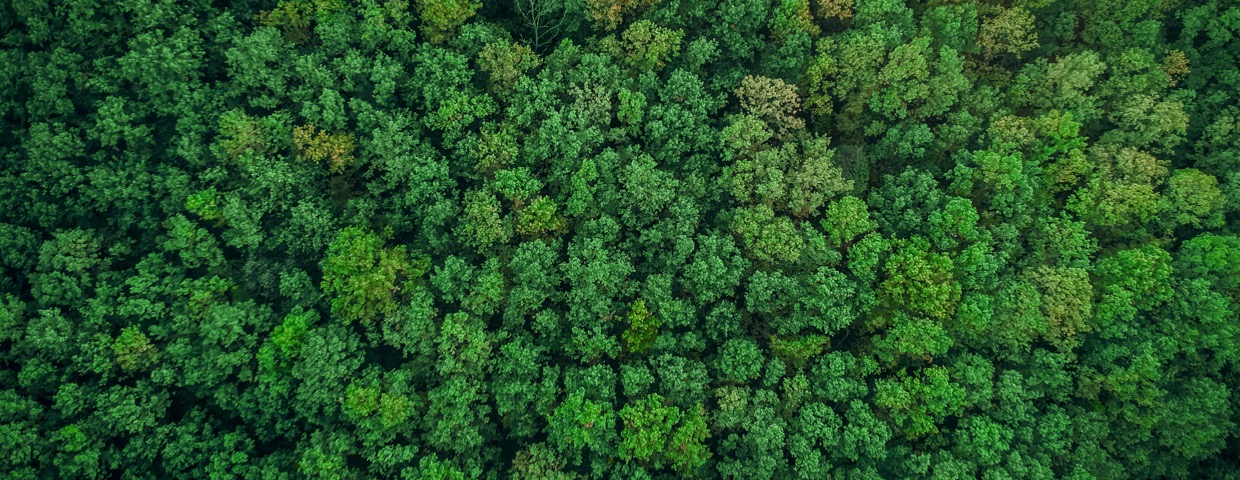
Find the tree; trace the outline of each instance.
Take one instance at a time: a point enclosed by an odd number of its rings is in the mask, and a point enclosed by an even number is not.
[[[520,0],[515,3],[514,7],[531,33],[531,41],[534,49],[541,49],[552,42],[561,32],[567,22],[568,12],[567,6],[557,0]]]
[[[996,15],[985,18],[982,22],[979,29],[977,42],[985,56],[992,56],[1003,54],[1020,55],[1038,46],[1038,37],[1034,29],[1034,16],[1027,10],[1020,7],[1001,9]]]
[[[944,255],[930,252],[924,240],[916,239],[906,242],[902,242],[887,260],[885,269],[887,276],[879,287],[885,304],[898,308],[913,315],[942,319],[950,317],[954,313],[961,296],[961,288],[954,278],[954,266],[952,260]]]
[[[150,343],[149,338],[136,328],[131,326],[123,329],[121,335],[116,340],[112,347],[116,355],[116,362],[124,371],[132,371],[146,368],[158,359],[158,353]]]
[[[43,306],[72,305],[86,298],[94,285],[95,272],[106,264],[106,260],[101,257],[101,247],[99,238],[91,231],[78,229],[56,232],[51,240],[43,242],[39,249],[36,273],[30,278],[32,293],[35,299]]]
[[[645,302],[639,299],[632,303],[627,317],[628,329],[622,334],[627,348],[632,353],[642,353],[650,349],[654,343],[662,322],[647,310]]]
[[[734,382],[743,383],[757,378],[765,357],[756,343],[751,340],[743,339],[732,339],[724,343],[721,347],[716,361],[717,367],[721,374],[721,378]]]
[[[1157,211],[1159,198],[1156,189],[1161,184],[1168,173],[1166,163],[1149,154],[1130,148],[1120,149],[1097,147],[1090,150],[1097,166],[1086,187],[1079,190],[1069,201],[1067,208],[1091,223],[1106,227],[1118,227],[1131,223],[1141,223],[1150,219]]]
[[[554,451],[542,444],[536,444],[516,454],[511,468],[514,478],[527,478],[541,480],[567,480],[575,478],[574,473],[562,471],[565,467],[564,462]]]
[[[503,425],[515,437],[530,438],[541,431],[543,417],[550,414],[552,404],[559,395],[558,380],[559,369],[546,364],[546,349],[524,337],[519,337],[499,347],[500,362],[495,373],[492,389],[496,399],[496,413],[501,417]]]
[[[330,172],[339,173],[352,164],[354,160],[352,154],[355,149],[353,135],[341,134],[328,134],[312,125],[304,125],[293,129],[293,144],[299,155],[308,160],[318,163],[328,162]]]
[[[804,128],[804,120],[798,117],[801,103],[795,85],[786,84],[783,80],[756,76],[745,76],[734,93],[737,97],[741,107],[745,112],[765,121],[769,125],[775,127],[777,133],[785,135],[788,131]]]
[[[405,297],[414,287],[413,281],[425,274],[429,269],[428,260],[410,255],[404,246],[385,247],[382,237],[357,227],[349,227],[340,231],[336,240],[329,246],[328,253],[321,266],[323,270],[323,290],[336,298],[332,300],[332,313],[347,321],[373,322],[376,317],[389,318],[397,312],[400,299]]]
[[[880,380],[875,385],[875,404],[890,411],[898,427],[902,429],[905,435],[913,438],[937,432],[939,423],[947,416],[959,414],[965,393],[963,388],[951,382],[946,369],[939,367],[930,367],[920,371],[916,376],[902,374],[896,378]]]
[[[1091,300],[1093,291],[1087,270],[1077,268],[1054,268],[1042,267],[1031,274],[1033,281],[1038,287],[1041,294],[1041,310],[1048,323],[1045,335],[1052,343],[1062,348],[1073,346],[1076,341],[1075,337],[1090,330],[1089,320],[1092,314]]]
[[[717,233],[706,235],[700,235],[697,240],[697,248],[690,263],[686,267],[682,280],[687,288],[700,304],[708,304],[723,297],[740,285],[742,276],[750,263],[742,255],[731,238]]]
[[[1195,169],[1178,169],[1168,180],[1167,189],[1160,208],[1169,219],[1171,225],[1190,225],[1196,228],[1209,228],[1222,225],[1223,221],[1219,207],[1223,204],[1217,178]]]
[[[518,210],[515,231],[520,235],[534,236],[551,232],[558,229],[564,220],[557,213],[558,206],[553,200],[547,197],[537,197],[531,201],[529,205],[525,206]]]
[[[417,0],[415,4],[422,23],[422,29],[432,42],[443,43],[451,38],[455,29],[464,23],[475,14],[482,4],[475,0]]]
[[[776,39],[787,41],[788,37],[801,33],[816,36],[819,32],[818,26],[814,24],[809,0],[784,0],[779,3],[770,20],[772,31]]]
[[[630,25],[621,35],[624,46],[625,61],[632,67],[640,71],[656,70],[663,67],[670,58],[679,51],[684,35],[684,31],[665,28],[647,20],[640,20]]]
[[[329,0],[281,0],[274,10],[260,12],[260,20],[266,25],[279,28],[284,31],[285,38],[294,43],[306,43],[313,38],[313,26],[316,19],[330,15],[344,6],[341,2]]]
[[[1172,270],[1170,263],[1171,259],[1166,251],[1153,245],[1148,245],[1141,247],[1122,250],[1098,261],[1094,268],[1094,275],[1101,277],[1100,289],[1101,297],[1096,309],[1096,320],[1105,327],[1114,322],[1134,319],[1138,311],[1148,310],[1169,300],[1174,293],[1165,280],[1170,277]]]
[[[511,44],[493,42],[485,45],[479,55],[478,62],[481,69],[489,74],[489,80],[492,91],[501,94],[511,92],[515,85],[527,72],[538,68],[541,61],[530,47],[515,43]]]
[[[657,394],[651,394],[642,399],[626,405],[620,412],[620,418],[623,426],[619,454],[622,459],[648,462],[656,467],[670,466],[682,474],[694,471],[705,463],[710,455],[701,443],[708,437],[704,413],[700,406],[685,415],[677,406],[665,406],[663,397]]]
[[[627,404],[620,412],[620,418],[623,425],[622,436],[619,452],[622,459],[627,460],[634,459],[648,461],[663,453],[667,442],[672,433],[673,426],[680,421],[680,412],[678,408],[663,405],[663,398],[656,394],[652,394],[634,403]]]
[[[497,245],[506,243],[511,238],[512,232],[511,221],[509,217],[502,217],[502,207],[494,194],[479,190],[468,193],[462,221],[458,230],[463,239],[463,243],[478,249],[486,249]]]
[[[803,242],[791,220],[785,217],[777,217],[768,205],[763,204],[734,212],[732,230],[739,236],[748,254],[762,262],[796,262],[800,256]]]
[[[822,228],[827,233],[832,244],[838,246],[845,246],[850,244],[859,236],[875,229],[877,225],[871,218],[865,203],[856,197],[850,196],[845,196],[829,204],[823,217]]]
[[[586,0],[586,13],[596,24],[599,28],[605,31],[615,30],[623,21],[625,15],[632,15],[649,8],[658,3],[660,0]]]
[[[1240,342],[1240,5],[1228,0],[961,1],[849,0],[395,0],[127,1],[0,1],[0,452],[0,470],[13,478],[288,478],[523,479],[1236,478]]]
[[[673,470],[684,475],[691,475],[700,469],[712,456],[706,444],[710,435],[707,428],[705,407],[698,405],[686,413],[680,424],[672,434],[667,448],[664,453],[664,457],[669,461]]]
[[[581,389],[567,395],[563,401],[547,418],[547,433],[549,442],[557,446],[562,453],[569,454],[571,459],[579,459],[583,449],[606,454],[614,449],[614,435],[615,415],[608,404],[601,404],[585,399]]]
[[[523,323],[527,313],[538,311],[547,300],[551,298],[562,280],[555,264],[559,253],[559,245],[537,240],[522,243],[513,252],[508,268],[511,272],[511,288],[506,296],[505,323]]]

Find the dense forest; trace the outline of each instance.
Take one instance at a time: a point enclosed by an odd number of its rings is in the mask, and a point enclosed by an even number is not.
[[[1229,0],[11,0],[0,5],[0,476],[11,479],[742,479],[1001,479],[1240,478],[1240,4]]]

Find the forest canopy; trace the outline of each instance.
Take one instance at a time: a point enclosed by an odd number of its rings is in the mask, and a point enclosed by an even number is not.
[[[0,3],[0,470],[11,479],[740,479],[1007,479],[1240,478],[1240,4],[1226,0],[20,0]]]

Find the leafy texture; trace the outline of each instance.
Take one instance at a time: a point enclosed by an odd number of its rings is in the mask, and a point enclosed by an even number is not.
[[[513,0],[24,1],[0,2],[0,474],[11,479],[248,479],[591,480],[1054,479],[1237,479],[1240,453],[1240,8],[1234,0]]]

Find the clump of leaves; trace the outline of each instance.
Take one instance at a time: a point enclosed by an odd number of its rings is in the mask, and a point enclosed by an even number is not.
[[[186,202],[186,209],[204,219],[210,221],[223,219],[223,200],[219,192],[213,187],[201,190],[188,195]]]
[[[313,37],[313,24],[318,17],[328,15],[344,7],[342,0],[281,0],[273,10],[259,12],[259,21],[264,25],[280,29],[288,41],[298,44],[308,43]]]
[[[147,336],[134,326],[130,326],[123,329],[121,333],[114,342],[112,347],[115,355],[117,364],[124,370],[128,372],[142,369],[151,366],[157,359],[157,351]]]
[[[585,0],[587,14],[596,24],[600,29],[609,31],[614,30],[622,23],[624,16],[633,15],[658,3],[661,0]]]
[[[649,350],[653,346],[662,323],[658,318],[649,312],[644,301],[638,298],[631,306],[627,319],[629,327],[623,334],[625,344],[629,351],[635,353],[642,353]]]
[[[293,129],[293,137],[294,145],[300,157],[317,163],[327,163],[331,172],[340,173],[354,162],[353,152],[355,147],[353,134],[336,133],[330,134],[311,125],[304,125]]]
[[[795,85],[789,84],[780,79],[749,75],[742,79],[741,84],[734,92],[738,99],[741,107],[744,111],[766,122],[780,133],[784,133],[790,130],[802,129],[805,125],[804,120],[798,117],[801,104]]]

